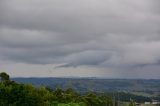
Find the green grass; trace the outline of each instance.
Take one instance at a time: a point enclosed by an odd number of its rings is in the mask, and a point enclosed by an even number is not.
[[[153,95],[148,93],[142,92],[132,92],[132,94],[140,96],[151,97],[155,96]]]
[[[157,105],[149,104],[143,104],[140,106],[155,106]]]
[[[129,102],[121,102],[120,101],[119,106],[128,106],[129,104]]]

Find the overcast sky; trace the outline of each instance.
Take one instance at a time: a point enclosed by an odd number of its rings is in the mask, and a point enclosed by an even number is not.
[[[32,76],[41,77],[47,76],[50,77],[66,77],[70,76],[87,77],[123,78],[160,78],[160,0],[0,0],[0,72],[4,71],[8,73],[13,77],[34,77]]]

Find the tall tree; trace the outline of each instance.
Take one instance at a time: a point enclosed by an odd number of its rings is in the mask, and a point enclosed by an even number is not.
[[[130,106],[136,106],[134,101],[131,99],[129,105]]]
[[[10,81],[10,78],[8,74],[4,72],[3,72],[1,73],[0,74],[0,79],[2,82],[5,81]]]

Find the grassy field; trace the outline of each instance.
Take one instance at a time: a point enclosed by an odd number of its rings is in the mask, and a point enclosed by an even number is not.
[[[156,106],[158,105],[148,104],[143,104],[140,106]]]
[[[155,95],[148,94],[150,93],[140,92],[131,92],[132,94],[142,96],[149,97],[153,97]]]
[[[120,101],[119,106],[129,106],[129,102],[121,102]],[[142,104],[139,106],[156,106],[158,105],[148,104]]]
[[[120,101],[119,106],[128,106],[130,104],[127,102],[121,102]]]

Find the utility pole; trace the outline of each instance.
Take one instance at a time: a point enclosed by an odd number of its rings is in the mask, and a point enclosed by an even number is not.
[[[115,106],[115,96],[113,91],[113,106]]]
[[[119,91],[117,97],[118,95],[117,99],[118,97],[117,102],[117,106],[119,106]]]
[[[114,95],[114,106],[116,106],[116,95]]]

